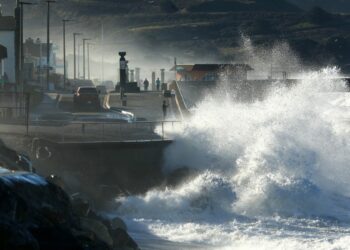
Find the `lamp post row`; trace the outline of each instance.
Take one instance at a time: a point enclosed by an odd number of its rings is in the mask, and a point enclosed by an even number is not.
[[[23,5],[33,5],[36,3],[17,1],[17,7],[20,7],[20,11],[19,20],[20,18],[19,27],[20,25],[19,34],[19,42],[20,46],[19,53],[19,67],[20,71],[18,76],[19,78],[20,89],[23,94],[24,88],[24,47],[23,24]],[[50,63],[50,9],[51,3],[55,3],[55,0],[46,0],[47,6],[47,42],[46,46],[47,52],[46,50],[47,55],[46,76],[46,87],[49,91]],[[67,77],[66,54],[66,23],[74,20],[67,19],[63,19],[63,60],[64,68],[63,85],[66,89]],[[76,72],[76,36],[83,34],[81,33],[73,33],[74,41],[74,79],[77,79]],[[85,74],[85,42],[92,39],[84,38],[83,41],[83,78],[85,79],[86,75]],[[90,65],[88,61],[88,77],[90,80]],[[89,56],[89,44],[88,46],[88,58]]]

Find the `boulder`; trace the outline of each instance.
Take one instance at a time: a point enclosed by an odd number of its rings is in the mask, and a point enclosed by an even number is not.
[[[91,232],[82,227],[80,218],[74,214],[70,199],[62,189],[54,184],[35,174],[24,172],[12,172],[0,169],[0,216],[11,219],[13,221],[0,223],[0,236],[9,240],[0,240],[0,249],[68,249],[112,249],[108,244],[104,242],[105,238],[101,239],[95,233],[103,234],[97,231]],[[15,244],[17,241],[19,245],[18,248]],[[12,234],[17,231],[20,233]],[[111,245],[111,239],[108,243]]]
[[[111,247],[113,246],[113,239],[112,239],[108,229],[103,223],[97,220],[82,217],[81,220],[81,225],[83,229],[93,232],[100,240],[106,243]]]
[[[127,227],[125,223],[121,218],[117,217],[116,217],[112,219],[111,218],[110,224],[110,228],[114,230],[119,228],[125,231],[127,231]]]
[[[0,249],[5,250],[39,250],[39,245],[37,241],[28,230],[24,227],[17,223],[9,217],[1,216],[0,219]]]
[[[120,228],[116,228],[118,229],[112,230],[110,232],[113,239],[114,244],[113,245],[113,249],[123,249],[137,250],[139,249],[138,246],[134,240],[129,236],[127,232]]]

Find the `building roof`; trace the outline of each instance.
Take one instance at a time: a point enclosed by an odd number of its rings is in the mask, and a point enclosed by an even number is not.
[[[193,65],[176,65],[176,70],[179,71],[192,71]],[[170,69],[171,71],[175,71],[175,66]]]
[[[34,42],[34,40],[30,38],[29,38],[25,41],[24,46],[24,54],[30,56],[36,57],[38,58],[43,57],[47,57],[47,45],[46,43],[42,43],[41,41],[37,39],[38,40]],[[50,43],[50,53],[52,48],[52,43]]]
[[[246,64],[195,64],[193,65],[176,65],[176,70],[180,72],[181,71],[185,71],[189,72],[194,71],[217,71],[225,68],[238,69],[243,69],[247,71],[253,70],[253,69],[250,65]],[[175,71],[175,65],[171,70],[171,71]]]
[[[14,31],[16,27],[16,22],[14,17],[12,16],[0,16],[0,31]]]
[[[7,58],[7,48],[3,46],[0,44],[0,60],[6,58]]]

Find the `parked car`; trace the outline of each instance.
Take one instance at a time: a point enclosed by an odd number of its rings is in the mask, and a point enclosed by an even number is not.
[[[115,114],[120,116],[118,117],[122,117],[122,119],[124,119],[130,123],[134,122],[135,120],[136,122],[136,118],[134,114],[130,112],[114,107],[111,107],[110,110]]]
[[[73,100],[75,108],[80,107],[90,107],[95,108],[99,110],[100,106],[99,93],[96,87],[86,86],[82,87],[80,87],[75,91]]]

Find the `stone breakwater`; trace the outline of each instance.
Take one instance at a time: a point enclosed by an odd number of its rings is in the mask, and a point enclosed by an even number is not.
[[[1,164],[0,171],[0,249],[8,250],[21,249],[31,250],[42,249],[114,249],[139,249],[137,243],[128,235],[125,223],[119,218],[105,218],[91,208],[90,204],[85,200],[76,196],[69,196],[62,188],[63,186],[60,178],[52,175],[47,178],[42,177],[34,173],[17,170],[24,168],[16,162],[11,160],[14,156],[3,155],[6,150],[1,150],[0,155],[0,160]]]

